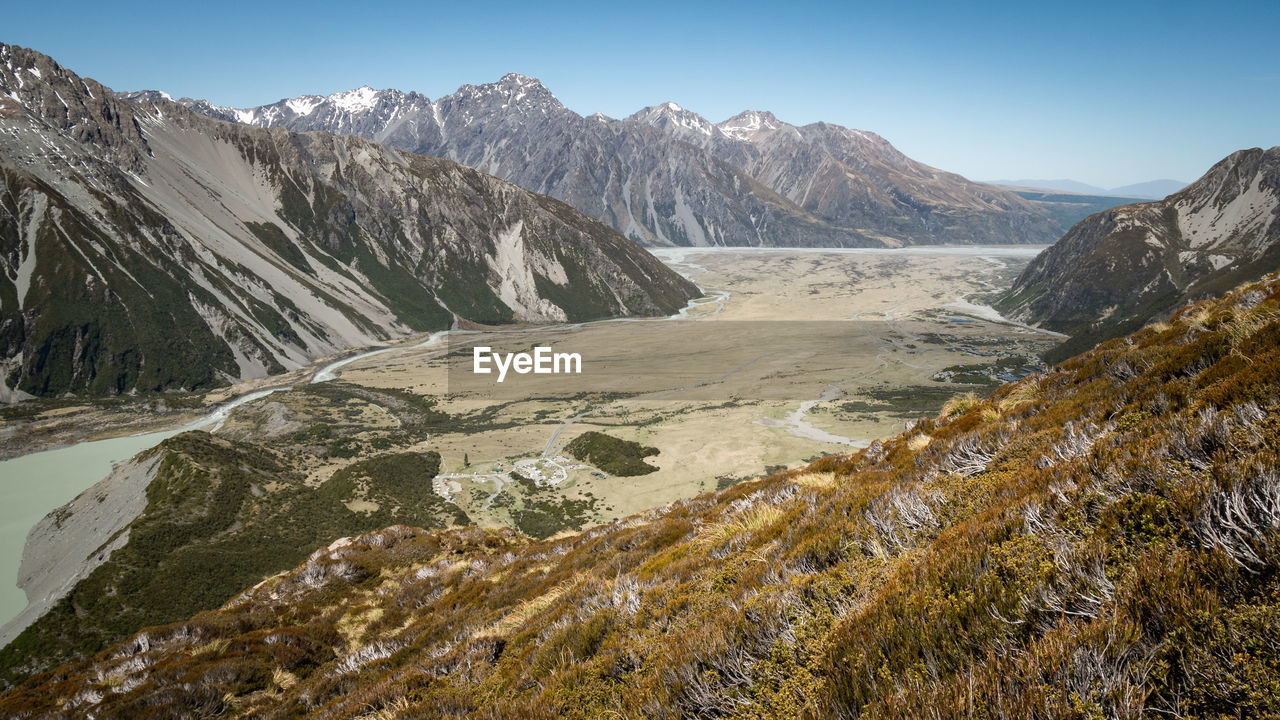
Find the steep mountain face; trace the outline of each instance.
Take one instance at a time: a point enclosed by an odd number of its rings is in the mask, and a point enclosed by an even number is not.
[[[718,125],[672,103],[645,109],[622,121],[598,114],[583,118],[565,107],[537,80],[511,73],[495,83],[463,88],[433,102],[415,93],[364,88],[326,97],[303,96],[248,110],[214,107],[203,101],[182,101],[199,112],[258,126],[357,134],[396,148],[449,158],[562,200],[638,241],[660,245],[883,246],[940,243],[1051,242],[1062,230],[1042,211],[1005,190],[975,183],[912,161],[876,135],[820,123],[799,128],[782,123],[767,113],[745,113]]]
[[[841,227],[854,228],[889,245],[906,244],[1052,241],[1055,228],[1038,210],[1015,195],[913,161],[874,133],[823,123],[798,127],[778,120],[771,112],[747,111],[715,125],[671,102],[638,112],[629,119],[658,127],[740,169],[809,213]]]
[[[357,137],[258,129],[214,120],[151,93],[129,102],[29,49],[0,45],[0,339],[4,397],[204,387],[306,365],[318,357],[411,333],[448,327],[457,316],[481,323],[580,320],[620,315],[671,313],[698,291],[638,246],[558,202],[445,160],[403,153]]]
[[[998,305],[1008,316],[1072,335],[1072,339],[1053,351],[1053,358],[1062,358],[1104,339],[1121,335],[1167,314],[1189,300],[1212,295],[1280,267],[1280,148],[1239,150],[1215,165],[1203,178],[1161,201],[1122,206],[1092,216],[1075,225],[1061,240],[1038,256],[1023,272]]]
[[[0,715],[29,718],[95,717],[392,718],[444,717],[541,718],[655,717],[904,718],[1273,717],[1280,713],[1280,360],[1280,277],[1274,276],[1214,301],[998,390],[985,401],[970,397],[887,442],[571,535],[537,542],[507,530],[421,530],[399,525],[317,549],[297,566],[245,589],[218,610],[143,631],[89,659],[37,676],[0,698]]]

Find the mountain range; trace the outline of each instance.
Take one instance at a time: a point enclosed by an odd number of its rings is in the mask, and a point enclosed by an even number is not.
[[[419,93],[365,87],[326,96],[305,95],[254,108],[237,109],[186,98],[177,101],[204,115],[259,127],[358,135],[393,148],[450,159],[561,200],[639,242],[653,245],[838,246],[1052,242],[1064,229],[1042,209],[1003,189],[970,181],[910,159],[874,133],[823,123],[794,126],[761,111],[747,111],[716,124],[671,102],[649,107],[621,120],[599,114],[584,117],[567,108],[537,79],[510,73],[494,83],[462,86],[454,93],[433,101]],[[125,98],[148,101],[169,97],[156,91],[125,93]]]
[[[1280,147],[1243,149],[1220,161],[1196,182],[1160,201],[1121,206],[1093,215],[1074,226],[1062,239],[1035,258],[996,305],[1011,317],[1071,335],[1071,339],[1054,348],[1047,357],[1057,360],[1070,356],[1103,340],[1128,333],[1151,321],[1161,319],[1188,301],[1211,296],[1280,268]]]
[[[670,314],[698,294],[697,289],[630,240],[559,202],[451,161],[412,154],[353,136],[256,128],[206,117],[159,96],[132,103],[32,50],[0,44],[0,358],[0,400],[67,393],[116,394],[135,390],[198,389],[296,368],[348,348],[377,344],[416,332],[447,328],[460,319],[481,323],[573,321],[632,314]]]

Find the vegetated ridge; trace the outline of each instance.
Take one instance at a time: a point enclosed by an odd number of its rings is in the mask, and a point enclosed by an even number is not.
[[[284,391],[274,397],[313,408],[308,412],[294,411],[277,399],[237,417],[235,428],[223,428],[215,435],[201,431],[182,433],[133,458],[126,465],[141,470],[124,483],[111,481],[124,467],[85,492],[87,511],[73,502],[49,514],[33,532],[43,536],[30,539],[21,574],[27,576],[31,550],[50,556],[39,568],[44,575],[74,574],[81,579],[56,597],[40,598],[44,610],[25,627],[4,627],[4,648],[0,652],[0,682],[7,686],[29,674],[97,652],[148,625],[170,622],[219,607],[236,593],[265,576],[293,567],[317,546],[398,523],[432,528],[471,524],[465,512],[436,493],[432,482],[439,470],[439,454],[419,448],[429,434],[462,422],[435,409],[433,401],[406,391],[368,389],[333,381]],[[141,506],[112,522],[93,515],[93,509],[125,495],[141,495]],[[94,538],[111,536],[102,548],[77,555],[62,543],[84,535]],[[317,479],[308,471],[325,462],[337,466]],[[374,413],[390,419],[376,428],[364,418]]]
[[[534,541],[510,531],[385,529],[312,554],[304,564],[245,590],[216,612],[143,632],[89,659],[36,677],[0,698],[0,713],[35,718],[71,716],[388,717],[592,718],[597,717],[1265,717],[1280,711],[1280,279],[1275,274],[1010,385],[983,399],[964,395],[904,434],[849,455],[832,457],[565,537]]]

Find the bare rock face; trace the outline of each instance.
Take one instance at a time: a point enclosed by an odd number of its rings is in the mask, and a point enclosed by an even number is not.
[[[1205,298],[1280,268],[1280,148],[1239,150],[1218,163],[1196,182],[1160,201],[1127,205],[1096,214],[1075,225],[1059,242],[1038,256],[1024,271],[998,305],[1009,316],[1074,336],[1054,351],[1054,357],[1067,357],[1101,340],[1125,334],[1193,300]]]
[[[415,332],[446,328],[457,318],[483,323],[540,322],[672,313],[698,294],[697,289],[629,240],[561,203],[449,161],[401,152],[358,137],[257,128],[210,119],[158,93],[141,93],[128,100],[30,50],[0,44],[0,247],[0,394],[7,396],[207,387],[307,365],[317,357]]]
[[[648,108],[620,121],[599,114],[584,118],[565,107],[538,80],[511,73],[495,83],[465,87],[433,102],[418,93],[363,88],[327,96],[302,96],[251,109],[220,108],[201,100],[181,100],[194,111],[251,125],[359,135],[399,149],[448,158],[562,200],[633,239],[653,245],[878,246],[949,243],[1051,243],[1063,230],[1042,211],[1014,194],[914,162],[875,134],[821,123],[796,128],[764,112],[748,111],[717,125],[671,102]]]

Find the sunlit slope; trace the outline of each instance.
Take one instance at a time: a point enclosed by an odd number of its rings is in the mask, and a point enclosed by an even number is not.
[[[243,592],[221,610],[145,632],[89,660],[35,678],[0,700],[0,713],[29,716],[420,717],[1053,717],[1260,716],[1280,712],[1280,592],[1276,538],[1280,515],[1280,417],[1280,278],[1274,277],[1181,311],[1168,324],[1149,327],[979,399],[968,397],[893,440],[578,534],[537,542],[508,531],[386,529],[316,553],[300,566]]]
[[[1188,302],[1218,295],[1242,283],[1254,281],[1280,268],[1280,147],[1240,150],[1221,160],[1196,182],[1160,201],[1131,204],[1097,213],[1074,225],[1060,240],[1039,255],[996,304],[1008,316],[1073,336],[1045,356],[1051,361],[1061,360],[1105,340],[1132,332],[1152,320],[1162,319]]]

